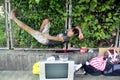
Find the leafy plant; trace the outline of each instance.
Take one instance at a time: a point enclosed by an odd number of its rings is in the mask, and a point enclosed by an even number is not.
[[[34,29],[39,30],[41,24],[43,19],[45,18],[49,18],[51,22],[50,34],[53,35],[55,35],[64,31],[65,29],[65,25],[64,25],[66,17],[71,17],[72,19],[72,24],[73,24],[80,27],[82,29],[85,39],[81,41],[80,40],[76,38],[72,38],[70,41],[70,43],[74,45],[76,47],[82,47],[80,46],[89,47],[101,47],[99,46],[103,43],[100,42],[106,41],[109,42],[114,36],[112,35],[114,31],[115,32],[119,22],[120,22],[120,17],[119,19],[120,13],[120,1],[116,0],[72,0],[72,14],[71,16],[67,16],[66,9],[66,2],[67,4],[69,0],[64,1],[62,0],[12,0],[12,8],[16,9],[18,14],[17,15],[18,18]],[[19,28],[15,24],[12,26],[15,26],[14,29],[15,46],[20,47],[28,47],[28,46],[32,48],[33,47],[47,48],[48,46],[41,45],[40,43],[39,43],[27,33]],[[109,46],[110,43],[109,43],[105,45],[102,45],[102,47],[107,46]],[[61,44],[60,48],[62,46]]]
[[[12,0],[12,8],[16,9],[17,11],[16,10],[17,14],[17,17],[26,24],[30,26],[32,28],[36,30],[39,30],[41,23],[42,25],[42,20],[46,18],[48,18],[49,19],[51,23],[50,32],[51,35],[55,35],[59,33],[61,33],[65,30],[65,26],[64,23],[65,25],[66,13],[66,5],[65,7],[66,3],[64,1],[58,0]],[[15,46],[18,47],[28,47],[32,48],[35,47],[46,48],[49,46],[45,46],[39,43],[30,35],[24,31],[19,28],[15,23],[13,23],[14,29]],[[61,47],[64,45],[59,46]]]
[[[100,45],[103,40],[108,40],[108,41],[113,37],[112,33],[115,31],[118,26],[118,24],[120,21],[119,15],[120,13],[120,9],[118,4],[120,4],[120,2],[119,2],[116,0],[103,1],[99,0],[75,0],[72,2],[73,6],[72,11],[73,9],[72,17],[72,21],[73,23],[71,24],[79,25],[82,29],[83,33],[85,37],[84,41],[82,41],[82,42],[78,44],[77,41],[78,43],[77,39],[76,41],[74,40],[75,43],[73,44],[77,47],[80,47],[81,44],[81,46],[90,47],[100,47],[99,45]],[[110,46],[107,44],[103,46],[102,47],[106,46]]]
[[[0,1],[0,8],[1,6],[0,13],[0,47],[6,47],[6,34],[5,21],[4,11],[2,7],[3,7],[4,2],[2,1]]]

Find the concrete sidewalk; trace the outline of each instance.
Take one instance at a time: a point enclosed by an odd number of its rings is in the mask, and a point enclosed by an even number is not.
[[[39,80],[39,76],[37,75],[33,75],[31,71],[0,71],[0,80]],[[84,75],[76,75],[74,80],[120,80],[120,76],[102,76],[104,75],[98,76]]]
[[[51,51],[23,51],[7,50],[0,50],[0,80],[39,80],[39,76],[37,75],[33,75],[31,71],[32,69],[33,64],[37,61],[41,60],[53,54],[57,54]],[[73,80],[120,80],[120,76],[102,76],[104,75],[99,76],[83,75],[78,74],[80,75],[75,75],[75,79]],[[74,52],[76,53],[71,53],[67,55],[77,63],[80,63],[85,61],[95,56],[97,56],[97,53],[89,54],[85,53],[87,54],[79,54],[79,52]],[[60,54],[59,52],[58,55]]]

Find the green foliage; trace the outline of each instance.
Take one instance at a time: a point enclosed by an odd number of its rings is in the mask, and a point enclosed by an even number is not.
[[[75,47],[82,47],[80,46],[89,47],[99,47],[99,42],[106,39],[110,39],[114,36],[112,36],[112,32],[115,31],[120,21],[119,17],[120,13],[120,2],[117,0],[72,0],[72,15],[69,17],[72,17],[72,24],[79,26],[81,27],[85,38],[85,39],[81,41],[76,38],[72,38],[69,42],[75,45]],[[66,10],[66,1],[70,1],[68,0],[12,0],[12,8],[13,8],[17,10],[17,17],[28,25],[32,27],[34,29],[39,30],[39,28],[44,18],[49,18],[51,22],[50,34],[53,35],[55,35],[64,31],[65,29],[64,25],[66,17],[67,17]],[[17,27],[16,28],[16,24],[14,24],[14,30],[15,46],[20,47],[26,47],[30,46],[31,48],[34,47],[46,48],[46,46],[42,45],[36,41],[33,37],[24,31]]]
[[[5,47],[6,43],[6,35],[4,31],[0,29],[0,45],[1,47]],[[0,27],[1,27],[1,26],[0,25]],[[2,27],[3,27],[3,26],[2,25]]]
[[[75,0],[71,3],[73,4],[72,13],[73,11],[72,16],[72,24],[79,25],[82,29],[83,33],[85,37],[84,41],[80,42],[82,43],[79,43],[79,45],[77,40],[74,40],[74,43],[76,47],[84,46],[87,47],[99,47],[99,42],[102,40],[106,39],[110,39],[112,36],[112,32],[115,31],[118,26],[118,24],[120,21],[119,14],[120,16],[120,7],[119,9],[120,5],[119,6],[120,2],[116,0]]]
[[[32,28],[36,30],[39,30],[41,24],[43,19],[47,18],[49,19],[51,23],[50,32],[51,35],[55,35],[64,31],[65,29],[65,27],[64,23],[65,25],[66,13],[66,8],[65,4],[66,5],[65,1],[59,0],[12,0],[12,8],[16,9],[17,14],[17,18],[18,18],[26,24],[30,26]],[[22,30],[14,23],[13,22],[14,30],[15,46],[18,47],[28,47],[32,48],[34,47],[47,48],[47,46],[45,46],[36,41],[33,37],[26,32]],[[61,47],[64,45],[59,46]]]
[[[2,8],[0,11],[0,47],[6,47],[6,35],[5,24],[5,20],[4,13],[2,12],[4,12]],[[2,6],[3,8],[4,2],[3,0],[2,0],[0,2],[0,6]]]

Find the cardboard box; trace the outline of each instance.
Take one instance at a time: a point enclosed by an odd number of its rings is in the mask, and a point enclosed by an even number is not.
[[[120,48],[99,48],[99,51],[98,56],[103,56],[105,52],[109,49],[115,49],[120,55]]]

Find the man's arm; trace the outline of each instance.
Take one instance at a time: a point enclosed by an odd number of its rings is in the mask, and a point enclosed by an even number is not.
[[[49,36],[51,35],[46,34],[42,34],[43,36],[50,40],[57,41],[64,42],[64,39],[61,37]]]
[[[75,27],[79,30],[79,37],[78,37],[80,40],[84,38],[83,34],[79,26]]]

